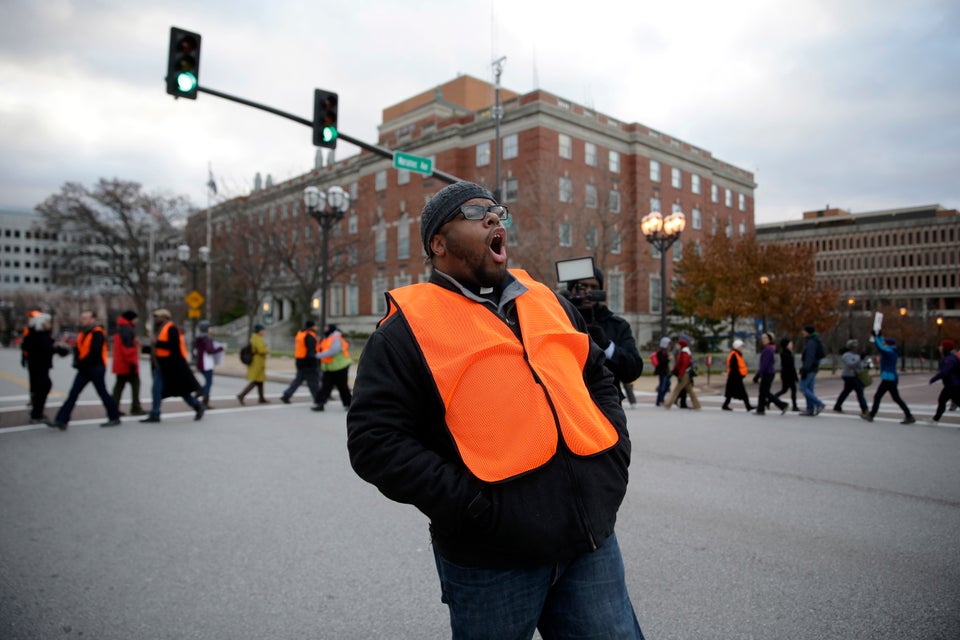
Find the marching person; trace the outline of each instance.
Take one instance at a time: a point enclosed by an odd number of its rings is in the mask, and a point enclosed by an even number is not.
[[[726,371],[727,375],[724,394],[725,400],[721,408],[728,411],[734,410],[729,406],[732,399],[739,399],[743,401],[748,412],[753,410],[750,404],[748,395],[745,388],[744,379],[747,375],[748,371],[742,352],[745,343],[739,338],[734,340],[731,350],[726,360]]]
[[[671,373],[677,376],[678,382],[671,393],[664,405],[667,410],[671,409],[674,404],[683,392],[687,392],[694,410],[702,409],[695,391],[691,374],[692,357],[692,353],[689,347],[689,341],[685,338],[679,338],[677,344],[680,349],[676,356],[675,364]]]
[[[599,346],[588,337],[585,320],[567,300],[522,271],[508,271],[506,246],[508,210],[483,186],[460,181],[439,191],[423,208],[420,228],[424,250],[433,268],[429,281],[387,292],[388,312],[366,345],[360,361],[347,423],[350,460],[355,471],[391,499],[414,505],[428,517],[442,601],[448,605],[453,638],[530,638],[538,627],[543,637],[643,638],[627,592],[623,562],[613,527],[627,484],[630,444],[619,394]]]
[[[772,333],[766,332],[762,334],[761,341],[763,346],[760,354],[758,372],[760,379],[758,402],[756,410],[756,415],[764,415],[766,407],[771,403],[775,404],[780,410],[782,416],[789,408],[787,404],[771,393],[771,389],[776,373],[776,347],[774,343],[774,337]]]
[[[859,379],[859,372],[863,366],[862,358],[858,352],[859,342],[855,339],[849,339],[846,344],[844,353],[840,356],[843,367],[841,374],[844,385],[834,404],[833,411],[839,413],[843,413],[842,404],[851,392],[855,392],[861,411],[861,415],[869,415],[869,408],[865,398],[863,382]]]
[[[319,343],[316,331],[316,323],[312,320],[307,320],[303,329],[296,334],[295,343],[295,355],[296,376],[280,398],[282,402],[289,404],[292,397],[301,384],[306,383],[313,400],[313,409],[317,411],[323,410],[320,394],[319,379]]]
[[[320,400],[313,410],[322,411],[334,388],[337,388],[343,408],[349,409],[352,397],[348,379],[349,367],[352,362],[348,349],[349,345],[335,324],[329,323],[324,328],[324,337],[320,344],[320,351],[317,356],[321,363],[322,373],[322,385],[319,395]]]
[[[130,415],[137,416],[145,414],[140,401],[140,344],[136,334],[136,326],[138,319],[138,314],[131,309],[123,312],[117,322],[117,330],[113,335],[113,357],[112,372],[116,375],[112,395],[115,403],[120,407],[123,390],[128,383],[131,388],[131,400]]]
[[[781,390],[774,395],[778,398],[789,390],[791,399],[791,407],[792,411],[800,411],[797,402],[797,387],[798,377],[794,357],[792,340],[785,337],[780,340],[780,364]]]
[[[898,391],[898,381],[897,364],[900,353],[896,347],[896,340],[891,337],[884,338],[878,331],[873,338],[880,353],[880,361],[881,381],[873,400],[873,404],[869,413],[860,417],[872,422],[878,412],[882,396],[888,392],[904,413],[904,420],[900,423],[906,425],[915,423],[916,421],[907,405],[902,399]]]
[[[665,396],[670,389],[671,368],[670,367],[670,353],[671,339],[665,336],[660,339],[658,350],[653,355],[654,372],[658,377],[657,393],[655,406],[662,406],[665,400]]]
[[[74,351],[74,367],[78,370],[66,401],[60,408],[53,422],[47,425],[66,431],[73,410],[81,392],[89,382],[93,384],[107,412],[108,421],[100,425],[104,427],[112,427],[121,425],[119,410],[106,388],[105,378],[108,361],[108,349],[105,331],[98,321],[95,312],[89,310],[81,312],[79,319],[80,329]]]
[[[264,384],[266,380],[266,361],[269,350],[264,339],[265,327],[261,324],[255,324],[249,341],[253,358],[247,366],[246,378],[249,382],[237,397],[241,405],[245,404],[244,400],[246,395],[255,388],[258,390],[258,404],[270,404],[264,393]]]
[[[154,330],[151,335],[151,344],[154,379],[151,410],[148,416],[139,421],[145,423],[156,423],[160,421],[162,399],[166,397],[179,397],[195,411],[195,421],[201,420],[205,410],[203,405],[194,395],[202,389],[189,366],[189,355],[182,333],[171,319],[170,310],[160,308],[153,312]]]
[[[933,421],[938,422],[946,410],[948,400],[960,405],[960,360],[955,350],[955,343],[949,339],[943,339],[940,348],[942,356],[940,370],[928,381],[931,385],[938,380],[942,381],[943,387],[938,397],[937,406]]]
[[[50,376],[54,354],[65,356],[71,353],[66,346],[55,343],[51,333],[51,315],[44,313],[39,313],[29,318],[28,329],[22,343],[22,351],[29,374],[30,394],[30,424],[50,423],[44,412],[47,398],[52,387]]]
[[[201,321],[198,326],[199,332],[194,341],[194,351],[197,370],[204,376],[204,383],[201,391],[203,406],[207,409],[211,409],[209,399],[213,381],[216,354],[224,352],[223,346],[215,342],[209,332],[211,324],[207,321]]]
[[[804,325],[803,334],[805,341],[801,361],[800,383],[799,387],[806,400],[806,409],[802,416],[811,417],[819,415],[823,409],[825,405],[815,394],[815,381],[819,368],[820,361],[825,357],[825,350],[821,340],[813,325]]]

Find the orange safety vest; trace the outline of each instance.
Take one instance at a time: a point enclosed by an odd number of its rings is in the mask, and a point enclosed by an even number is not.
[[[307,334],[313,335],[316,340],[317,337],[315,331],[312,329],[298,331],[295,340],[295,359],[306,359],[308,356],[307,352],[306,339]],[[317,342],[315,346],[315,353],[320,353],[319,342]]]
[[[446,409],[445,421],[465,464],[476,477],[488,482],[503,481],[540,468],[555,456],[560,438],[571,453],[583,457],[600,454],[618,444],[620,434],[594,402],[582,377],[589,350],[589,336],[576,330],[553,292],[520,270],[511,272],[529,289],[516,300],[522,343],[504,321],[461,294],[430,283],[407,286],[387,293],[392,313],[400,312],[411,328],[429,368]]]
[[[320,341],[320,347],[318,348],[318,352],[323,352],[330,349],[334,340],[334,336],[332,335],[326,337]],[[345,338],[341,335],[340,338],[342,346],[342,355],[346,358],[350,358],[349,351],[348,353],[349,344]],[[320,359],[322,363],[331,364],[334,360],[334,356],[329,356]]]
[[[157,336],[157,343],[169,341],[169,336],[170,328],[174,326],[173,321],[169,321],[163,325]],[[184,360],[189,362],[189,355],[185,343],[183,333],[179,334],[180,349]],[[156,350],[156,358],[165,358],[171,356],[171,351],[167,348],[158,347]]]
[[[108,348],[106,340],[106,335],[102,327],[97,326],[90,330],[80,333],[77,341],[78,359],[83,360],[89,355],[92,343],[93,333],[99,333],[103,336],[102,347],[102,360],[105,367],[108,362]]]
[[[728,354],[727,363],[727,368],[726,372],[729,376],[732,367],[731,362],[735,357],[738,360],[737,365],[740,376],[745,378],[748,373],[748,370],[743,356],[735,350],[733,350]]]

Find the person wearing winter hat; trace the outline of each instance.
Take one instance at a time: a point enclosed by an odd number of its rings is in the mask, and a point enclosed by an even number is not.
[[[726,358],[726,379],[724,396],[725,400],[721,408],[726,411],[734,410],[729,406],[732,399],[739,399],[743,401],[748,412],[753,410],[750,404],[749,399],[744,383],[748,370],[742,351],[745,343],[739,338],[734,340],[731,350]]]
[[[636,400],[631,383],[642,374],[643,362],[629,323],[623,318],[614,314],[601,300],[594,299],[590,294],[594,292],[603,293],[604,281],[603,271],[594,266],[594,277],[570,281],[566,285],[570,298],[583,316],[592,339],[603,349],[606,356],[605,366],[612,372],[621,391],[621,401],[625,396],[631,409],[636,407]]]
[[[301,384],[306,383],[313,401],[312,410],[323,411],[320,393],[320,367],[318,356],[320,349],[320,344],[316,330],[316,322],[308,319],[301,330],[297,332],[295,339],[295,350],[294,354],[296,370],[295,376],[280,398],[282,402],[289,404],[292,397]]]
[[[211,409],[209,402],[214,373],[216,354],[223,353],[224,347],[213,339],[209,332],[211,324],[207,321],[201,321],[198,326],[198,333],[194,340],[193,349],[196,369],[204,376],[204,383],[201,391],[202,401],[206,409]]]
[[[942,357],[939,371],[928,381],[931,385],[938,380],[942,381],[943,387],[938,397],[937,406],[933,421],[938,422],[946,410],[948,400],[960,405],[960,360],[956,351],[956,345],[952,339],[943,339],[940,346]]]
[[[124,387],[129,383],[132,396],[130,410],[130,415],[136,416],[145,414],[140,401],[140,343],[136,333],[136,327],[138,320],[138,314],[131,309],[123,312],[117,322],[117,331],[112,335],[113,347],[113,358],[112,371],[115,376],[115,383],[112,392],[112,396],[119,409]]]
[[[652,354],[651,359],[654,368],[654,372],[658,377],[658,383],[656,401],[655,406],[662,406],[665,399],[666,395],[670,390],[670,346],[672,341],[669,337],[665,336],[661,338],[657,351]]]
[[[793,341],[789,338],[785,337],[780,340],[780,364],[781,390],[773,395],[778,399],[789,390],[791,398],[791,407],[792,411],[800,411],[797,402],[797,387],[798,377],[794,358],[793,347]]]
[[[359,362],[347,422],[349,459],[355,472],[393,500],[414,505],[429,518],[434,558],[454,638],[528,638],[537,626],[545,636],[643,638],[624,580],[623,561],[615,533],[616,516],[627,487],[630,445],[625,416],[601,347],[588,337],[585,319],[567,299],[520,270],[507,270],[507,209],[482,185],[459,183],[442,188],[423,208],[420,235],[432,270],[429,281],[388,291],[387,314],[369,338]]]
[[[899,356],[899,352],[896,346],[896,340],[891,337],[884,338],[878,331],[874,337],[875,344],[880,353],[880,362],[881,382],[874,397],[871,410],[865,415],[860,416],[871,423],[878,412],[882,397],[888,392],[904,413],[904,419],[901,424],[912,424],[916,422],[909,408],[898,393],[898,381],[897,364]]]
[[[673,405],[677,400],[682,391],[686,391],[691,401],[693,410],[699,410],[701,407],[693,385],[691,373],[692,357],[692,353],[689,347],[689,341],[685,338],[680,338],[677,343],[680,348],[672,373],[678,376],[678,383],[671,393],[664,405],[667,410],[671,409]]]

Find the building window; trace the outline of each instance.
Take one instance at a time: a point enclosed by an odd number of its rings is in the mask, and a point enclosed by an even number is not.
[[[397,175],[397,185],[404,185],[410,182],[410,170],[398,170]]]
[[[620,173],[620,156],[619,152],[610,149],[608,156],[609,171],[613,173]]]
[[[683,243],[682,239],[677,239],[674,243],[672,247],[673,253],[673,261],[678,262],[682,260],[683,254]]]
[[[375,262],[381,263],[386,261],[387,247],[387,231],[385,222],[381,219],[375,227]]]
[[[348,284],[346,288],[346,314],[352,316],[358,315],[359,311],[358,307],[359,295],[359,287],[355,284]]]
[[[590,225],[592,226],[588,226],[585,232],[585,244],[587,249],[591,251],[596,249],[598,245],[598,230],[596,226]]]
[[[678,189],[682,188],[682,171],[678,168],[671,168],[671,186]]]
[[[585,142],[584,146],[585,160],[585,164],[589,166],[597,166],[597,147],[595,143]]]
[[[711,202],[715,203],[719,203],[719,190],[717,184],[711,184]]]
[[[622,250],[622,238],[618,229],[614,227],[608,230],[608,240],[609,252],[613,254],[620,254]]]
[[[691,214],[691,222],[692,228],[698,230],[702,228],[702,216],[701,212],[699,208],[693,208]]]
[[[623,312],[624,284],[622,274],[616,273],[611,273],[606,276],[605,288],[607,292],[607,301],[606,306],[612,310],[618,312]]]
[[[489,165],[491,160],[491,144],[488,140],[488,142],[481,143],[476,146],[476,166],[479,167]]]
[[[587,184],[585,188],[585,205],[587,208],[596,209],[598,206],[598,194],[596,185],[591,184]]]
[[[661,176],[661,169],[659,161],[654,160],[650,160],[649,177],[651,181],[656,182],[660,182]]]
[[[733,207],[732,196],[732,191],[728,188],[724,190],[724,202],[725,206],[729,207]]]
[[[408,259],[410,256],[410,219],[404,211],[397,224],[397,259]]]
[[[517,134],[511,134],[502,138],[502,153],[503,159],[509,159],[518,157],[518,139]]]
[[[691,189],[692,193],[697,194],[701,194],[701,179],[699,175],[694,172],[691,176]]]
[[[650,277],[649,288],[650,313],[660,313],[661,309],[661,281],[659,275],[653,275]]]
[[[619,191],[611,189],[609,192],[609,211],[615,213],[620,213],[621,209],[621,200]]]
[[[572,179],[565,177],[560,177],[558,181],[558,193],[560,202],[570,203],[573,199],[573,192]]]
[[[746,198],[744,194],[740,193],[738,196],[738,207],[740,211],[746,211]]]
[[[373,279],[372,286],[372,294],[373,298],[371,304],[374,315],[381,316],[385,314],[386,310],[386,305],[385,294],[388,288],[388,279],[383,276],[378,276]]]
[[[352,213],[347,217],[348,225],[348,234],[354,235],[358,233],[359,223],[358,215],[356,213]]]
[[[517,178],[508,178],[504,180],[503,193],[503,202],[512,202],[517,200],[519,187]]]
[[[560,133],[562,134],[558,134],[559,146],[559,157],[566,159],[572,159],[572,139],[570,135]]]
[[[650,197],[650,207],[649,212],[661,212],[661,200],[657,197]]]
[[[559,244],[563,247],[569,247],[573,245],[572,234],[572,225],[568,222],[561,222],[558,229],[559,233]]]
[[[387,174],[386,170],[382,170],[377,172],[375,176],[375,191],[381,191],[387,189]]]

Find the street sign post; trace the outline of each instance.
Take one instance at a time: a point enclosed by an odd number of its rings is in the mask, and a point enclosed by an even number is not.
[[[406,170],[424,174],[430,176],[433,172],[433,160],[431,159],[397,151],[393,155],[393,164],[396,169]]]

